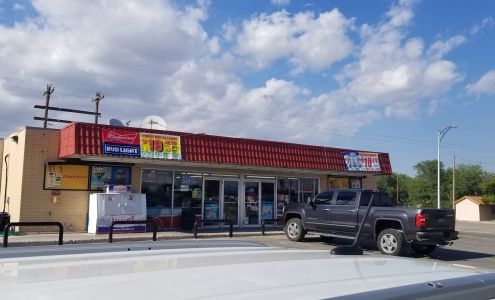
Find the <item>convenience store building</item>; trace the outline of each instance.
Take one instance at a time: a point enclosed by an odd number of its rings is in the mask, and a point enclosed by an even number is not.
[[[284,202],[304,202],[320,191],[329,188],[361,188],[376,189],[378,176],[393,174],[388,154],[375,152],[201,134],[81,123],[73,123],[62,129],[48,129],[28,127],[14,133],[0,141],[0,154],[2,158],[0,165],[2,206],[11,216],[11,221],[58,221],[64,224],[65,231],[87,231],[89,194],[104,190],[104,185],[129,185],[132,192],[146,194],[147,217],[158,221],[162,228],[182,228],[182,216],[186,211],[204,219],[230,219],[238,227],[259,226],[262,220],[281,216]]]

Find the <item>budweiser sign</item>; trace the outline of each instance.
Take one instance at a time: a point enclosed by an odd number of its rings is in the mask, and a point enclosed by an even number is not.
[[[102,141],[105,143],[110,143],[124,145],[126,144],[131,145],[139,145],[140,141],[139,140],[139,133],[135,132],[120,130],[107,129],[103,129],[102,132]]]

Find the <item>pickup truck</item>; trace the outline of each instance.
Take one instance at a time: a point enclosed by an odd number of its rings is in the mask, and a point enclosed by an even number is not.
[[[317,233],[324,237],[335,237],[351,239],[355,239],[359,225],[366,213],[367,207],[373,197],[372,206],[361,233],[361,237],[375,240],[381,253],[395,256],[400,255],[405,245],[410,244],[412,249],[419,254],[426,255],[434,251],[437,245],[448,245],[458,238],[458,233],[455,229],[455,212],[451,209],[411,208],[396,206],[387,193],[383,191],[376,191],[360,189],[343,190],[331,189],[322,192],[312,199],[308,199],[308,203],[289,203],[284,207],[283,222],[285,234],[290,241],[302,241],[306,233],[310,232]]]

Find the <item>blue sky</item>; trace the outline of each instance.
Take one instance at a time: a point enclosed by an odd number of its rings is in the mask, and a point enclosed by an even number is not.
[[[495,2],[448,0],[424,1],[350,1],[241,0],[193,1],[151,1],[0,0],[0,136],[5,136],[22,126],[41,125],[31,118],[41,113],[31,108],[36,104],[43,104],[42,92],[48,82],[56,87],[51,105],[92,110],[91,98],[100,89],[106,97],[101,103],[102,123],[117,117],[136,126],[148,115],[157,115],[165,120],[169,129],[176,130],[386,152],[390,154],[394,171],[414,175],[413,165],[423,160],[436,159],[437,131],[451,124],[458,126],[446,135],[441,147],[441,159],[449,168],[455,155],[459,163],[480,164],[487,171],[495,172],[495,142],[493,136],[495,104]],[[91,122],[89,117],[53,113],[53,117]]]

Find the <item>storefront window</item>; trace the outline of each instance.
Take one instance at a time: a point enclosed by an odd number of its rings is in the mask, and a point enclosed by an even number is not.
[[[205,185],[204,216],[204,220],[218,220],[220,213],[220,192],[221,180],[217,179],[207,179],[205,181]]]
[[[293,203],[298,202],[298,178],[278,178],[277,195],[277,215],[280,216],[283,214],[283,206],[287,203],[291,202]]]
[[[299,198],[300,202],[307,202],[308,198],[314,198],[314,197],[317,193],[317,179],[313,178],[300,178],[300,189],[301,197]]]
[[[174,215],[180,215],[183,209],[191,210],[195,214],[201,214],[202,198],[202,174],[200,173],[181,172],[175,171],[174,190]]]
[[[141,192],[146,194],[147,208],[147,215],[150,217],[155,217],[169,215],[171,214],[172,195],[173,171],[157,170],[142,170],[142,181]]]
[[[103,191],[105,185],[131,185],[131,167],[118,166],[96,165],[92,165],[91,168],[91,185],[90,183],[91,190],[98,191]]]

